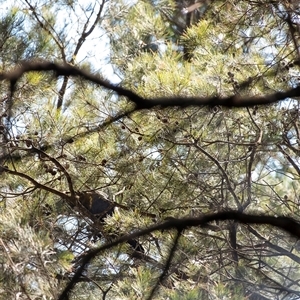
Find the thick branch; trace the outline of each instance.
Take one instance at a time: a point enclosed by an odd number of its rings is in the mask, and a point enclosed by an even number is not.
[[[112,242],[90,251],[87,254],[82,260],[82,264],[72,279],[61,294],[58,300],[68,299],[68,294],[74,287],[78,281],[86,265],[101,252],[105,250],[113,247],[119,244],[148,234],[154,231],[161,230],[176,229],[180,231],[188,227],[203,226],[210,222],[215,221],[233,220],[239,223],[246,224],[262,224],[274,226],[287,232],[296,237],[300,238],[300,224],[291,218],[285,217],[278,217],[258,215],[252,215],[234,211],[227,211],[195,218],[172,219],[128,235],[125,235]]]
[[[13,92],[17,81],[18,81],[23,74],[32,71],[54,71],[57,76],[68,76],[81,77],[89,81],[116,92],[120,96],[124,96],[137,105],[136,110],[141,109],[148,109],[157,106],[166,107],[177,106],[182,107],[207,105],[212,106],[220,105],[231,108],[232,107],[246,107],[258,105],[265,105],[275,103],[279,101],[300,96],[300,86],[288,90],[284,92],[277,92],[267,95],[258,96],[254,97],[248,96],[233,95],[228,97],[183,97],[179,96],[175,97],[151,98],[144,98],[130,90],[111,83],[109,81],[105,80],[99,75],[95,75],[68,64],[60,64],[44,61],[26,61],[22,63],[12,71],[0,73],[0,80],[8,80],[11,84],[11,92]]]

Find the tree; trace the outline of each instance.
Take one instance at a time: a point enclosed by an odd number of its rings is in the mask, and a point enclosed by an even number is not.
[[[2,17],[1,76],[2,113],[1,134],[1,195],[2,199],[1,224],[1,294],[26,299],[98,299],[100,293],[103,299],[146,299],[152,297],[159,299],[299,299],[298,276],[300,259],[298,214],[299,146],[299,70],[298,36],[299,8],[297,2],[271,1],[205,1],[181,3],[172,1],[102,2],[93,1],[84,5],[75,1],[60,1],[35,4],[25,0],[8,9]],[[85,43],[95,39],[99,44],[109,40],[110,62],[121,83],[115,85],[107,81],[91,56],[78,61]],[[61,16],[70,15],[62,22]]]

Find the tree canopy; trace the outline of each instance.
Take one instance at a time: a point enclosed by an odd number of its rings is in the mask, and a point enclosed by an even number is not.
[[[1,1],[0,44],[0,177],[0,254],[0,296],[9,299],[255,299],[300,299],[300,226],[299,222],[300,136],[299,100],[300,94],[300,6],[297,1],[269,0],[247,1],[202,1],[148,0],[41,1],[21,0],[14,3]]]

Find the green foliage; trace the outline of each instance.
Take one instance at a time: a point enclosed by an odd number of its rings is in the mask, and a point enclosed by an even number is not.
[[[65,77],[45,72],[29,72],[19,79],[13,99],[9,98],[8,86],[2,82],[0,137],[1,172],[0,191],[1,208],[0,215],[0,294],[7,298],[56,299],[72,278],[87,251],[108,243],[118,237],[173,217],[199,216],[231,209],[275,216],[283,215],[299,219],[299,106],[297,100],[289,99],[279,104],[249,108],[197,107],[142,110],[127,113],[135,108],[129,101],[80,78]],[[113,68],[121,85],[146,98],[180,96],[218,97],[263,95],[276,91],[284,91],[299,83],[298,48],[299,33],[295,23],[290,24],[286,16],[298,17],[297,4],[239,1],[208,1],[188,15],[182,13],[181,1],[158,1],[121,1],[105,2],[103,10],[100,2],[56,1],[12,6],[1,17],[1,37],[0,58],[2,71],[9,71],[22,59],[43,59],[77,66],[87,72],[98,73],[101,67],[103,79],[109,77],[109,67],[103,66],[105,49],[109,46],[109,66]],[[168,270],[155,294],[155,299],[250,299],[259,295],[272,299],[299,297],[299,242],[276,228],[226,222],[213,222],[206,227],[185,229],[182,233]],[[174,231],[157,231],[136,240],[146,251],[143,256],[125,242],[100,253],[88,264],[71,294],[70,299],[146,299],[163,271],[175,238]],[[76,198],[70,200],[72,189],[76,191],[103,191],[120,206],[118,211],[100,221]],[[62,106],[56,105],[62,94]]]

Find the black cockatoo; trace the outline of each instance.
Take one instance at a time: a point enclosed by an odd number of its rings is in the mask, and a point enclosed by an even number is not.
[[[128,208],[115,202],[109,200],[107,194],[100,192],[78,192],[77,194],[79,197],[79,202],[92,214],[98,218],[102,221],[108,216],[110,216],[114,213],[116,208],[119,208],[128,210]],[[127,242],[135,252],[143,253],[144,255],[145,251],[141,244],[136,240],[128,240]],[[146,215],[153,217],[155,215],[149,214]]]

